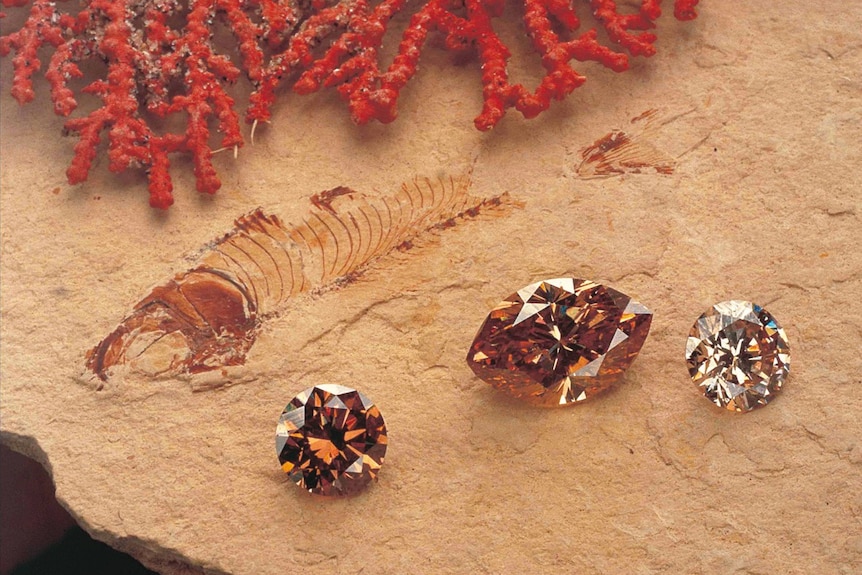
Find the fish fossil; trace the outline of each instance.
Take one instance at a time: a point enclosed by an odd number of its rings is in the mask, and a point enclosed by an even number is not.
[[[192,374],[243,364],[263,321],[277,314],[289,297],[306,292],[320,292],[352,281],[374,261],[397,249],[409,249],[418,236],[430,230],[451,228],[459,220],[477,216],[480,212],[515,205],[506,194],[483,198],[469,194],[470,176],[435,180],[420,178],[405,184],[391,196],[371,197],[342,186],[313,195],[311,209],[300,225],[286,225],[277,217],[258,209],[237,219],[233,230],[206,247],[195,267],[158,286],[132,308],[132,312],[86,356],[86,367],[104,383],[121,366],[149,376]]]

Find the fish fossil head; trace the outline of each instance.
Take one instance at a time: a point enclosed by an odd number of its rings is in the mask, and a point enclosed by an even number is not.
[[[203,372],[229,365],[242,364],[253,342],[257,321],[255,306],[242,285],[233,278],[206,268],[200,267],[180,275],[167,284],[154,289],[115,330],[87,354],[87,367],[103,381],[107,381],[115,366],[124,366],[132,371],[149,376],[160,376]]]

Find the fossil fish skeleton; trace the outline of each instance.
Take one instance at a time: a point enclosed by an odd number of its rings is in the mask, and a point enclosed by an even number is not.
[[[152,289],[112,333],[86,354],[86,367],[103,383],[119,368],[128,368],[151,377],[198,373],[243,364],[263,321],[279,313],[285,302],[296,294],[321,291],[350,282],[375,261],[397,249],[408,249],[421,234],[454,226],[458,221],[514,204],[507,194],[483,198],[469,194],[470,176],[433,180],[420,177],[403,185],[394,195],[370,197],[343,186],[313,195],[309,212],[300,225],[289,225],[259,209],[237,219],[232,230],[206,247],[196,266]]]

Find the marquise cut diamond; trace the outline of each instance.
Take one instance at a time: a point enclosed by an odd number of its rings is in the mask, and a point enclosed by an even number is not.
[[[542,405],[564,405],[585,400],[607,389],[617,382],[636,357],[647,336],[652,316],[647,308],[618,291],[594,282],[575,278],[560,278],[541,281],[525,287],[508,297],[492,310],[481,327],[468,353],[467,362],[476,375],[495,387],[515,396]]]

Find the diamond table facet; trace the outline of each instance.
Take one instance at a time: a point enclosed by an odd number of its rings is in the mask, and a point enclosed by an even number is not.
[[[290,401],[280,417],[276,430],[276,449],[282,468],[294,482],[311,492],[326,495],[348,495],[359,491],[376,478],[383,461],[388,441],[385,423],[377,407],[366,396],[355,390],[341,385],[325,384],[304,390]]]
[[[647,308],[618,291],[591,281],[573,278],[560,278],[541,281],[530,285],[509,296],[491,311],[473,342],[467,357],[467,362],[476,375],[495,387],[519,398],[542,405],[564,405],[584,400],[606,390],[616,383],[634,360],[647,337],[652,315]]]
[[[747,412],[768,404],[781,389],[789,370],[790,354],[787,336],[773,316],[762,307],[747,301],[733,300],[715,304],[696,321],[689,335],[686,352],[690,375],[708,399],[720,407],[737,412]]]

